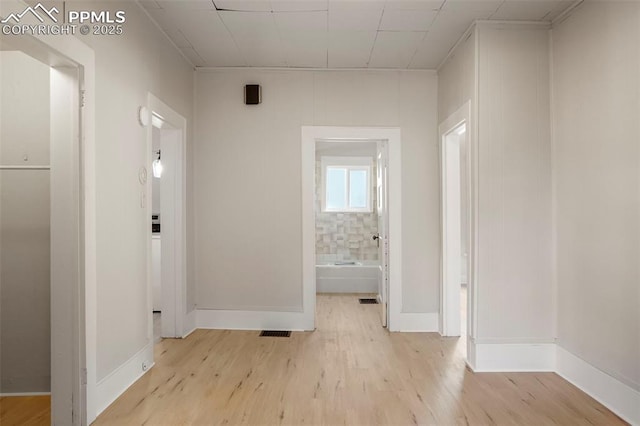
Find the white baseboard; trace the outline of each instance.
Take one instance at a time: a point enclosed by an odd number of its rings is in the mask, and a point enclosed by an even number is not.
[[[214,310],[198,309],[196,312],[196,327],[203,329],[257,330],[277,330],[310,331],[314,329],[312,318],[311,320],[302,312],[251,311],[231,310]]]
[[[562,377],[601,403],[624,420],[633,425],[640,425],[640,392],[588,363],[554,343],[479,343],[469,340],[467,364],[476,372],[555,372]]]
[[[601,403],[624,420],[633,425],[640,425],[640,392],[630,387],[613,377],[595,367],[561,347],[557,345],[557,366],[556,373]]]
[[[186,338],[187,337],[196,330],[196,311],[194,308],[194,310],[186,314],[185,321],[184,326],[185,324],[185,333],[183,333],[182,338]]]
[[[0,397],[18,397],[37,396],[47,396],[51,395],[51,392],[19,392],[15,393],[0,393]]]
[[[389,330],[393,332],[439,332],[439,313],[401,313],[394,314],[390,319]]]
[[[556,368],[556,352],[554,343],[479,343],[471,341],[469,344],[470,350],[469,352],[473,354],[472,366],[475,372],[553,372]]]
[[[97,397],[96,409],[97,407],[96,417],[103,411],[153,366],[153,349],[154,343],[150,342],[142,349],[104,378],[97,383],[96,390]],[[143,362],[147,366],[146,370],[142,370]]]

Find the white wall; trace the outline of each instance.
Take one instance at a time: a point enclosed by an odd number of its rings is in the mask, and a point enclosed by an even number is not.
[[[546,27],[517,25],[478,25],[479,64],[478,119],[479,202],[478,209],[478,249],[477,340],[487,342],[552,341],[554,337],[554,316],[552,276],[550,99],[548,32]]]
[[[438,71],[438,123],[441,123],[454,113],[468,101],[474,102],[476,98],[477,85],[476,84],[476,33],[474,28],[464,38],[441,66]]]
[[[11,171],[5,170],[0,173],[0,393],[29,392],[49,392],[51,379],[50,334],[50,182],[48,170]],[[22,53],[2,51],[0,55],[0,92],[2,96],[0,107],[0,165],[49,165],[50,132],[49,101],[50,96],[49,67]],[[24,155],[28,155],[28,161],[23,160]]]
[[[148,217],[141,205],[142,186],[138,180],[139,169],[146,165],[148,153],[146,145],[146,129],[138,125],[138,107],[147,104],[147,95],[150,91],[185,117],[190,125],[192,116],[193,70],[134,2],[105,2],[67,2],[67,7],[79,10],[125,10],[126,18],[123,36],[78,36],[94,49],[96,61],[96,125],[97,263],[98,332],[97,337],[97,377],[101,380],[131,358],[152,340],[147,338],[150,331],[147,284]],[[188,296],[193,306],[194,291],[190,291]],[[188,173],[188,189],[193,184]],[[192,193],[187,193],[189,204]],[[191,170],[189,158],[187,170]]]
[[[555,226],[557,245],[558,343],[561,347],[634,388],[640,390],[640,109],[640,4],[631,2],[587,2],[553,30],[554,142],[555,203],[556,207]]]
[[[215,70],[197,72],[196,77],[196,100],[197,122],[195,154],[196,180],[196,270],[198,308],[291,311],[302,308],[301,207],[301,125],[372,126],[402,127],[403,210],[403,309],[407,312],[437,312],[439,280],[439,187],[436,125],[437,77],[432,71],[343,71]],[[243,102],[243,85],[256,82],[262,85],[263,103],[257,106],[246,106]]]
[[[523,24],[513,25],[479,23],[461,42],[439,70],[439,122],[443,121],[468,101],[471,105],[471,116],[467,134],[469,142],[468,152],[477,186],[470,188],[473,197],[477,197],[477,248],[475,326],[471,331],[476,343],[506,343],[552,341],[554,337],[555,316],[552,277],[550,118],[548,28]],[[472,213],[470,220],[475,223],[476,218]]]

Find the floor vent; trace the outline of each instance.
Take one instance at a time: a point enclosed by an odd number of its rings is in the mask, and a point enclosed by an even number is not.
[[[260,337],[290,337],[291,333],[291,331],[284,331],[268,330],[264,330],[260,332]]]
[[[378,302],[376,298],[360,298],[359,301],[360,304],[378,304]]]

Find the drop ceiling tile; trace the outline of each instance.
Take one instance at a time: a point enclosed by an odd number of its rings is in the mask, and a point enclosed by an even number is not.
[[[449,31],[428,32],[422,43],[415,55],[409,67],[413,69],[436,69],[444,59],[450,50],[455,45],[459,38],[455,31]]]
[[[150,11],[150,14],[155,17],[162,15],[162,18],[158,20],[161,27],[165,29],[170,33],[178,31],[192,44],[200,41],[204,42],[206,41],[211,42],[211,38],[228,37],[228,32],[218,14],[215,10],[208,11],[184,10],[174,12],[168,11]]]
[[[287,66],[292,67],[301,67],[322,68],[327,66],[327,37],[326,33],[310,32],[289,32],[286,37],[283,37],[282,41],[284,48]]]
[[[160,8],[168,10],[215,10],[215,6],[211,0],[182,0],[178,1],[166,0],[154,0]]]
[[[571,1],[559,1],[555,9],[551,11],[547,17],[545,17],[545,20],[552,21],[558,17],[564,12],[572,6],[575,2],[574,0],[569,0]]]
[[[149,10],[150,15],[154,18],[169,37],[181,48],[193,48],[205,62],[205,66],[233,66],[246,65],[243,56],[215,10],[178,10],[174,11],[162,10]]]
[[[446,0],[387,0],[385,4],[385,10],[438,10],[442,7]]]
[[[261,67],[272,66],[286,66],[284,47],[277,28],[273,14],[269,12],[231,12],[219,11],[218,14],[228,29],[240,50],[248,65]]]
[[[196,46],[198,54],[202,57],[205,62],[204,66],[213,67],[224,67],[247,66],[247,64],[241,53],[233,42],[220,42],[217,40],[206,44],[200,44]]]
[[[376,36],[376,31],[333,31],[328,33],[328,68],[366,68],[369,60]]]
[[[283,12],[306,11],[328,11],[328,0],[271,0],[271,5],[274,12]]]
[[[437,15],[428,32],[439,35],[444,36],[448,39],[455,34],[459,38],[471,25],[476,19],[487,19],[488,17],[484,13],[472,12],[458,12],[449,10],[447,11],[443,10]]]
[[[327,32],[327,12],[319,11],[317,12],[293,12],[273,13],[276,25],[281,35],[291,31],[302,32]]]
[[[287,65],[293,67],[325,67],[327,63],[327,11],[316,11],[312,12],[291,12],[273,13],[278,31],[284,47],[285,53],[285,57]]]
[[[431,10],[427,9],[421,10],[389,10],[385,8],[379,30],[392,31],[427,31],[438,12],[437,10]]]
[[[377,35],[369,64],[369,68],[407,68],[420,45],[425,34],[424,32],[388,32],[380,31]]]
[[[380,1],[339,1],[331,0],[329,3],[329,31],[373,31],[378,29],[384,7],[384,2]]]
[[[539,21],[546,17],[557,8],[559,3],[563,3],[560,1],[547,1],[543,0],[539,1],[521,1],[505,1],[496,12],[492,15],[490,19],[495,20],[526,20]]]
[[[487,19],[494,13],[495,13],[503,2],[503,0],[447,0],[443,6],[441,11],[448,11],[458,13],[465,16],[472,16],[476,19]]]
[[[233,11],[244,11],[263,12],[267,12],[272,10],[271,3],[269,0],[212,0],[218,10]]]
[[[435,69],[444,59],[450,50],[467,30],[473,21],[472,15],[454,13],[450,11],[446,12],[442,11],[437,17],[423,41],[412,62],[409,68],[431,69]]]

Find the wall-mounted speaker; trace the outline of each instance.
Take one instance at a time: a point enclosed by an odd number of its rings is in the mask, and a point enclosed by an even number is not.
[[[256,105],[261,103],[261,86],[256,84],[245,85],[245,105]]]

